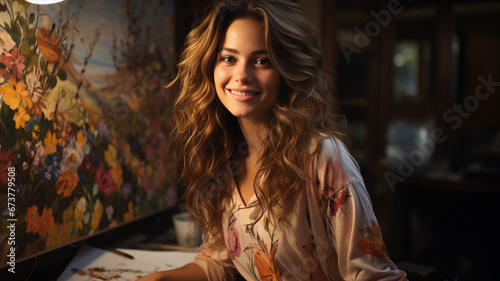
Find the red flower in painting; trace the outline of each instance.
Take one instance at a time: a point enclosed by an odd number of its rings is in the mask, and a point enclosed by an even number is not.
[[[14,157],[14,155],[12,151],[8,151],[0,150],[0,185],[6,189],[8,188],[8,172],[9,174],[8,168],[12,167],[12,160]]]
[[[23,74],[22,72],[25,67],[24,63],[25,59],[25,57],[19,54],[18,48],[14,46],[14,48],[9,54],[5,54],[1,56],[0,60],[6,67],[12,71],[12,76],[16,77],[17,79],[21,79]]]
[[[105,169],[103,164],[102,163],[97,170],[96,175],[96,181],[98,185],[99,190],[104,193],[105,196],[107,196],[116,190],[116,189],[113,183],[111,171]]]

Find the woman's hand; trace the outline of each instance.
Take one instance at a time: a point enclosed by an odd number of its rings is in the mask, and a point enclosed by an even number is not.
[[[180,268],[172,270],[155,272],[140,278],[136,281],[170,281],[168,280],[177,281],[208,281],[207,277],[204,270],[199,266],[195,264],[190,263]]]

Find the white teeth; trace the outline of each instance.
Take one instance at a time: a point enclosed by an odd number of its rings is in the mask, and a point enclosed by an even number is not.
[[[230,90],[231,92],[232,93],[239,96],[253,96],[258,94],[258,92],[241,92],[233,90]]]

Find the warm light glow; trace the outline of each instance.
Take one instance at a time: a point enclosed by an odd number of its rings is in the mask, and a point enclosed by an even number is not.
[[[52,4],[60,2],[62,2],[65,0],[26,0],[26,1],[34,4],[43,5]]]

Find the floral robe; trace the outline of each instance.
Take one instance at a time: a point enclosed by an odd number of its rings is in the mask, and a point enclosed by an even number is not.
[[[340,141],[324,138],[320,150],[311,171],[315,184],[308,184],[305,192],[298,196],[293,213],[288,216],[288,224],[268,224],[269,218],[264,217],[257,222],[253,228],[249,226],[259,217],[260,209],[255,194],[245,206],[233,180],[234,190],[228,212],[223,221],[223,228],[220,235],[203,242],[202,253],[198,254],[194,263],[202,267],[210,280],[234,280],[236,270],[247,280],[313,280],[317,281],[330,280],[406,280],[406,273],[398,270],[388,256],[372,206],[357,164]]]

